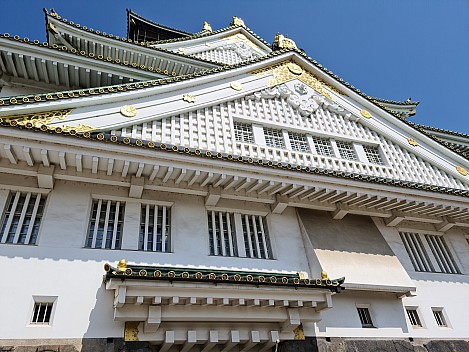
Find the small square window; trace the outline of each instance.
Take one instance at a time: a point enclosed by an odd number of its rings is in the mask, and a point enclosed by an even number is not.
[[[234,132],[236,141],[246,143],[254,143],[253,133],[252,126],[251,124],[242,123],[238,122],[234,122]]]
[[[31,324],[38,324],[49,325],[51,321],[52,310],[54,302],[35,302],[33,311],[32,315]]]
[[[340,156],[342,159],[353,160],[358,160],[353,144],[351,143],[340,141],[336,141],[336,143]]]
[[[413,328],[414,327],[422,327],[422,323],[421,322],[418,314],[417,309],[408,308],[406,309],[409,320]]]
[[[364,151],[367,158],[368,162],[375,164],[378,164],[383,165],[384,163],[379,151],[378,147],[370,146],[363,146]]]
[[[310,148],[307,140],[306,135],[297,133],[289,132],[289,137],[292,150],[296,151],[309,153],[310,152]]]
[[[278,148],[285,149],[285,142],[283,138],[283,134],[282,130],[278,130],[269,128],[264,128],[264,132],[266,144],[267,146],[272,147]]]
[[[441,327],[446,327],[448,326],[446,320],[444,316],[443,311],[441,308],[433,308],[432,311],[438,326]]]
[[[364,307],[357,307],[358,314],[363,328],[370,328],[374,327],[373,324],[370,313],[368,308]]]
[[[312,138],[317,154],[325,156],[334,157],[336,157],[335,156],[330,140],[325,138],[315,137],[313,136]]]

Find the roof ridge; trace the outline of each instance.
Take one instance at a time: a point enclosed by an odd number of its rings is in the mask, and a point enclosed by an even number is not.
[[[416,124],[416,126],[423,128],[427,130],[449,134],[462,137],[469,138],[469,134],[464,133],[440,128],[421,124]]]
[[[375,100],[383,103],[387,103],[399,105],[417,105],[421,102],[415,101],[410,101],[410,97],[408,100],[404,101],[398,101],[386,99],[374,97],[370,97]]]
[[[193,35],[193,33],[182,30],[157,23],[142,16],[130,9],[126,9],[128,15],[131,14],[140,19],[144,20],[153,24],[164,28],[167,29],[180,32],[184,34],[191,35]]]

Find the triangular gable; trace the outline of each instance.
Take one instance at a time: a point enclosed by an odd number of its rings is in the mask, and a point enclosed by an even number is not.
[[[193,148],[260,159],[284,162],[295,168],[329,170],[335,174],[354,174],[400,183],[417,183],[434,190],[439,187],[463,190],[469,189],[464,171],[467,163],[461,166],[461,158],[438,145],[405,123],[378,109],[346,87],[340,86],[321,73],[296,54],[289,54],[252,66],[229,70],[210,77],[202,77],[190,82],[182,82],[164,87],[150,88],[137,92],[122,93],[118,100],[111,97],[96,97],[91,100],[66,104],[61,106],[84,106],[76,109],[63,120],[50,121],[50,127],[59,126],[69,130],[75,126],[90,126],[95,131],[121,138],[156,141],[182,147]],[[312,153],[301,153],[270,148],[254,143],[238,145],[233,128],[234,120],[277,129],[320,137],[330,137],[339,140],[378,148],[385,161],[384,165],[363,161],[356,163],[336,157],[326,157]],[[153,86],[147,82],[147,87]]]

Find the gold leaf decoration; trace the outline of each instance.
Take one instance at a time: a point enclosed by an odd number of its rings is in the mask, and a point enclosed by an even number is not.
[[[468,175],[468,171],[463,167],[461,166],[456,166],[456,169],[461,175],[466,176]]]
[[[408,143],[412,146],[416,147],[420,145],[413,139],[411,138],[408,138]]]
[[[365,110],[361,110],[360,113],[362,116],[368,119],[371,118],[371,113],[369,111]]]
[[[1,119],[6,120],[11,122],[15,121],[16,125],[25,126],[26,125],[39,128],[44,125],[48,125],[50,123],[54,120],[63,120],[71,113],[73,109],[66,109],[62,110],[56,110],[44,112],[39,112],[27,114],[20,115],[6,116]]]
[[[196,97],[190,94],[183,94],[182,99],[187,102],[190,103],[195,103],[196,99],[194,98]]]
[[[123,116],[128,117],[135,117],[137,113],[136,109],[134,106],[130,105],[125,105],[121,107],[120,112]]]

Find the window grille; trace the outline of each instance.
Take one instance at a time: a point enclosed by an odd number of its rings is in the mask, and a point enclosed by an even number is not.
[[[236,141],[246,143],[254,143],[253,133],[252,126],[251,124],[242,123],[238,122],[234,122],[234,129],[235,137]]]
[[[6,210],[3,215],[0,235],[1,243],[8,243],[32,245],[36,244],[40,225],[43,215],[46,198],[45,195],[40,194],[17,192],[11,192],[8,197]]]
[[[341,141],[336,141],[336,143],[340,156],[342,159],[353,160],[358,160],[358,158],[353,145],[354,144]]]
[[[245,247],[246,257],[256,258],[271,259],[273,258],[271,248],[270,240],[268,230],[266,224],[265,217],[258,216],[252,215],[242,215],[241,217]]]
[[[170,207],[146,204],[142,204],[141,211],[139,241],[139,250],[159,252],[171,252],[171,211]]]
[[[309,153],[310,152],[310,148],[307,140],[306,135],[297,133],[289,132],[290,145],[291,145],[292,150],[301,152],[305,152]]]
[[[448,326],[445,319],[442,309],[432,309],[433,313],[434,316],[438,326],[441,327],[446,327]]]
[[[383,165],[384,163],[379,151],[378,147],[368,146],[364,145],[363,148],[368,161],[369,162],[374,164],[378,164]]]
[[[373,327],[373,324],[370,313],[368,308],[357,308],[358,314],[363,328],[366,328]]]
[[[335,157],[335,156],[331,143],[329,139],[316,137],[312,137],[312,138],[317,154],[325,156]]]
[[[52,302],[35,302],[31,322],[33,324],[48,324],[50,323],[53,304]]]
[[[460,271],[443,237],[438,235],[423,235],[415,233],[404,232],[400,232],[400,236],[411,261],[416,271],[427,272],[437,272],[458,274]]]
[[[280,130],[272,129],[268,128],[264,128],[265,141],[267,146],[272,147],[285,149],[285,142],[283,138],[283,132]]]
[[[103,200],[94,200],[93,202],[86,245],[87,248],[118,249],[120,249],[121,243],[121,238],[123,223],[123,218],[125,203],[117,201]]]
[[[208,211],[209,243],[210,255],[227,256],[238,256],[236,237],[233,214],[232,213],[212,211]]]
[[[414,327],[422,327],[422,326],[418,313],[416,309],[406,309],[409,320],[413,328]]]

